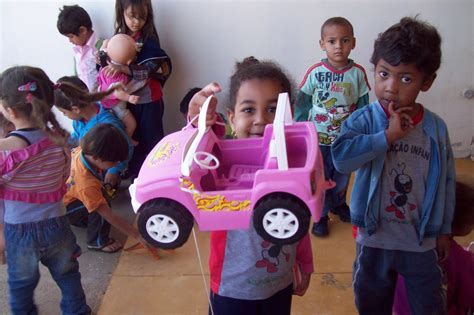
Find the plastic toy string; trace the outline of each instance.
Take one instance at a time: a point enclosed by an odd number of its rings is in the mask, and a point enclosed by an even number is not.
[[[194,226],[192,230],[195,244],[195,246],[198,258],[200,268],[205,290],[205,294],[208,300],[210,311],[211,309],[211,314],[214,315],[213,307],[212,306],[209,295],[209,291],[204,273],[203,264],[202,266],[202,261],[199,248],[195,231]]]

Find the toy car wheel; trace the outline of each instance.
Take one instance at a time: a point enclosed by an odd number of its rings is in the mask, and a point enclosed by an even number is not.
[[[292,244],[299,241],[307,232],[310,224],[310,214],[305,205],[295,198],[284,194],[274,194],[267,197],[258,204],[254,211],[253,218],[253,223],[257,233],[264,239],[272,243],[282,245]]]
[[[155,199],[149,201],[144,204],[139,211],[139,215],[137,223],[140,234],[147,242],[155,247],[165,249],[172,249],[180,247],[187,241],[194,223],[193,217],[185,207],[175,201],[164,199]]]

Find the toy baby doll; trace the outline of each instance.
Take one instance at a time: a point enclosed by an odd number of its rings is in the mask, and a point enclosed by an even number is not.
[[[126,86],[130,79],[126,74],[122,73],[109,74],[106,67],[102,67],[99,72],[98,81],[100,91],[104,91],[118,84],[122,84],[124,88],[116,90],[112,94],[101,101],[104,108],[111,108],[120,120],[124,123],[126,132],[134,145],[138,144],[131,138],[136,128],[136,121],[127,106],[127,102],[133,104],[138,104],[139,96],[129,94]],[[137,47],[133,38],[125,34],[117,34],[104,43],[104,47],[110,63],[124,65],[129,65],[135,60],[137,52]]]

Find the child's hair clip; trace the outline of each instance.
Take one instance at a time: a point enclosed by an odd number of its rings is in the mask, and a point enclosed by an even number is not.
[[[36,82],[29,82],[25,84],[18,87],[18,91],[28,91],[30,92],[35,91],[37,90],[37,86]]]

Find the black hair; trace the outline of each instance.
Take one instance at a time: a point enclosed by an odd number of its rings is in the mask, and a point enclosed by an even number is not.
[[[113,92],[114,88],[108,90],[104,92],[93,93],[89,93],[87,86],[83,81],[76,76],[64,76],[57,80],[58,88],[54,92],[54,105],[59,108],[67,110],[72,110],[72,106],[83,108],[89,106],[91,102],[96,102],[102,99]]]
[[[185,115],[188,113],[189,102],[190,102],[193,96],[201,90],[201,88],[197,87],[193,87],[195,88],[190,89],[183,98],[180,103],[180,112]]]
[[[452,230],[454,235],[456,231],[464,230],[464,227],[474,225],[474,188],[462,182],[458,181],[456,183],[456,205],[452,223]]]
[[[324,31],[325,27],[334,25],[345,26],[349,28],[351,32],[352,36],[354,36],[354,30],[352,25],[346,18],[342,17],[333,17],[326,20],[321,27],[321,37],[322,39],[324,35]]]
[[[131,35],[125,21],[124,15],[124,11],[130,6],[132,7],[132,11],[134,16],[139,18],[146,19],[145,23],[141,31],[140,31],[144,41],[149,37],[155,38],[158,42],[158,45],[160,45],[159,37],[154,24],[154,15],[151,0],[116,0],[115,11],[116,18],[115,25],[115,34],[122,33],[126,34]]]
[[[20,113],[36,127],[46,132],[51,140],[59,144],[64,143],[68,133],[58,123],[52,110],[54,102],[54,93],[55,85],[42,69],[28,66],[16,66],[6,69],[0,76],[0,98],[4,107],[12,109]]]
[[[370,61],[375,67],[381,58],[393,66],[397,66],[402,63],[405,64],[415,64],[418,70],[422,72],[426,79],[434,75],[440,66],[441,60],[441,38],[436,28],[428,23],[418,20],[417,17],[404,17],[397,23],[379,35],[374,44],[374,50]]]
[[[84,154],[89,155],[99,160],[110,162],[117,162],[126,160],[128,156],[128,143],[125,134],[111,124],[104,123],[100,123],[91,128],[83,137],[80,142],[81,149]]]
[[[65,5],[60,11],[57,22],[57,27],[59,32],[63,35],[73,34],[77,36],[79,35],[79,28],[82,26],[86,27],[88,31],[92,30],[92,22],[90,17],[86,10],[79,6],[75,5],[69,6]]]
[[[243,82],[254,79],[276,81],[281,85],[281,92],[288,92],[291,101],[292,95],[292,84],[286,74],[279,65],[271,61],[260,61],[254,57],[250,56],[245,58],[242,62],[237,62],[235,68],[236,68],[234,73],[230,78],[229,101],[226,108],[233,111],[235,106],[237,94]]]

